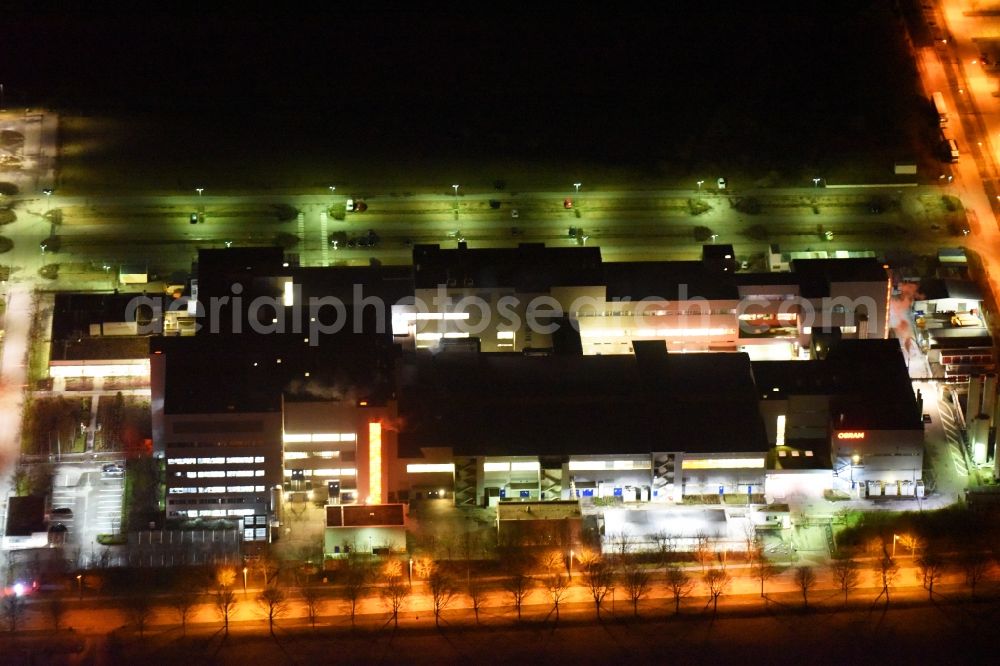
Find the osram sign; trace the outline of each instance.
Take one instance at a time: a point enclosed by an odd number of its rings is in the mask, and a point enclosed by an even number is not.
[[[837,433],[837,440],[861,440],[865,439],[865,432],[861,431],[842,431]]]

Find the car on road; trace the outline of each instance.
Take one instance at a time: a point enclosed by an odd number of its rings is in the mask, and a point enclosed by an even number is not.
[[[727,184],[727,179],[723,177],[719,177],[717,180],[717,187],[721,190],[726,189],[728,182]]]
[[[103,475],[110,476],[120,476],[124,474],[124,468],[122,465],[114,463],[110,463],[102,466],[101,470]]]
[[[565,198],[563,203],[564,209],[572,209],[573,207],[573,200],[570,198]]]
[[[346,212],[353,212],[355,209],[355,203],[353,198],[348,198],[345,203],[345,208]]]
[[[926,424],[930,424],[932,421],[931,415],[925,412],[922,416],[922,422]]]
[[[368,207],[365,201],[360,199],[355,201],[355,206],[354,208],[355,212],[362,212],[366,211]]]
[[[190,214],[189,219],[189,223],[192,224],[197,224],[199,220],[199,215],[195,212]]]
[[[519,213],[517,208],[511,210],[511,216],[514,220],[519,218]]]
[[[501,202],[498,200],[494,199],[490,199],[489,201],[489,205],[491,209],[499,209],[501,206]]]

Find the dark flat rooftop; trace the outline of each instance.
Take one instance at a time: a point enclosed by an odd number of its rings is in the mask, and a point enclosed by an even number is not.
[[[830,412],[845,419],[836,425],[841,428],[908,429],[919,428],[921,418],[910,379],[898,341],[891,340],[841,340],[831,347],[825,360],[803,361],[753,361],[752,367],[761,399],[785,399],[797,395],[834,395]]]
[[[526,243],[514,248],[461,249],[443,249],[436,245],[416,245],[413,250],[414,280],[417,289],[431,289],[443,284],[448,286],[493,288],[498,287],[511,287],[522,293],[544,292],[555,286],[586,286],[603,284],[600,248],[593,247],[549,248],[540,243]]]
[[[399,410],[406,424],[400,435],[400,447],[415,455],[422,446],[453,446],[457,455],[501,455],[644,454],[653,451],[764,451],[768,448],[746,354],[673,354],[661,360],[638,361],[634,356],[530,357],[514,354],[456,354],[419,355],[414,363],[404,368]]]
[[[654,297],[672,301],[698,297],[714,300],[739,300],[739,294],[731,273],[714,270],[701,261],[666,261],[662,262],[616,262],[603,264],[608,298],[630,298],[636,300],[648,297]]]

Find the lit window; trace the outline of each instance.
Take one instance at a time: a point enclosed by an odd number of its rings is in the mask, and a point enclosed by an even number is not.
[[[189,465],[198,463],[196,458],[172,458],[168,460],[168,465]]]
[[[764,458],[719,458],[717,459],[685,459],[682,463],[682,469],[727,469],[750,468],[764,468]]]
[[[513,340],[515,337],[515,331],[497,331],[497,340]]]
[[[225,476],[225,472],[220,470],[218,471],[205,471],[197,473],[198,478],[217,478]]]
[[[454,463],[449,463],[429,464],[407,464],[407,473],[454,473]]]
[[[225,464],[226,459],[223,457],[212,457],[208,458],[198,458],[197,460],[198,464],[206,464],[210,465],[219,464]]]
[[[231,470],[225,473],[227,477],[251,477],[255,474],[253,470]]]
[[[251,456],[246,456],[242,457],[230,457],[226,459],[228,464],[250,464],[254,462],[254,458]]]
[[[209,494],[213,494],[222,493],[226,492],[226,486],[207,486],[198,489],[199,493]]]

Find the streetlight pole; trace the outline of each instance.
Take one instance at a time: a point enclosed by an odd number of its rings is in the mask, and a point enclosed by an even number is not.
[[[334,186],[329,186],[329,188],[332,194],[335,193],[336,187]]]
[[[821,178],[813,178],[814,186],[814,187],[818,188],[818,186],[821,180]]]
[[[576,192],[578,195],[581,185],[582,187],[582,183],[580,182],[573,183]]]
[[[247,583],[248,571],[248,567],[244,566],[242,572],[243,570],[243,578],[244,596],[246,596],[247,592]]]
[[[705,181],[703,180],[698,180],[697,183],[698,191],[700,192]]]
[[[569,553],[569,580],[572,581],[573,569],[573,562],[575,554],[572,548]]]
[[[198,194],[199,198],[201,197],[203,192],[204,188],[198,187],[199,188],[195,188],[195,189]]]
[[[76,578],[78,586],[78,592],[79,600],[83,601],[82,600],[82,574],[77,574]]]

